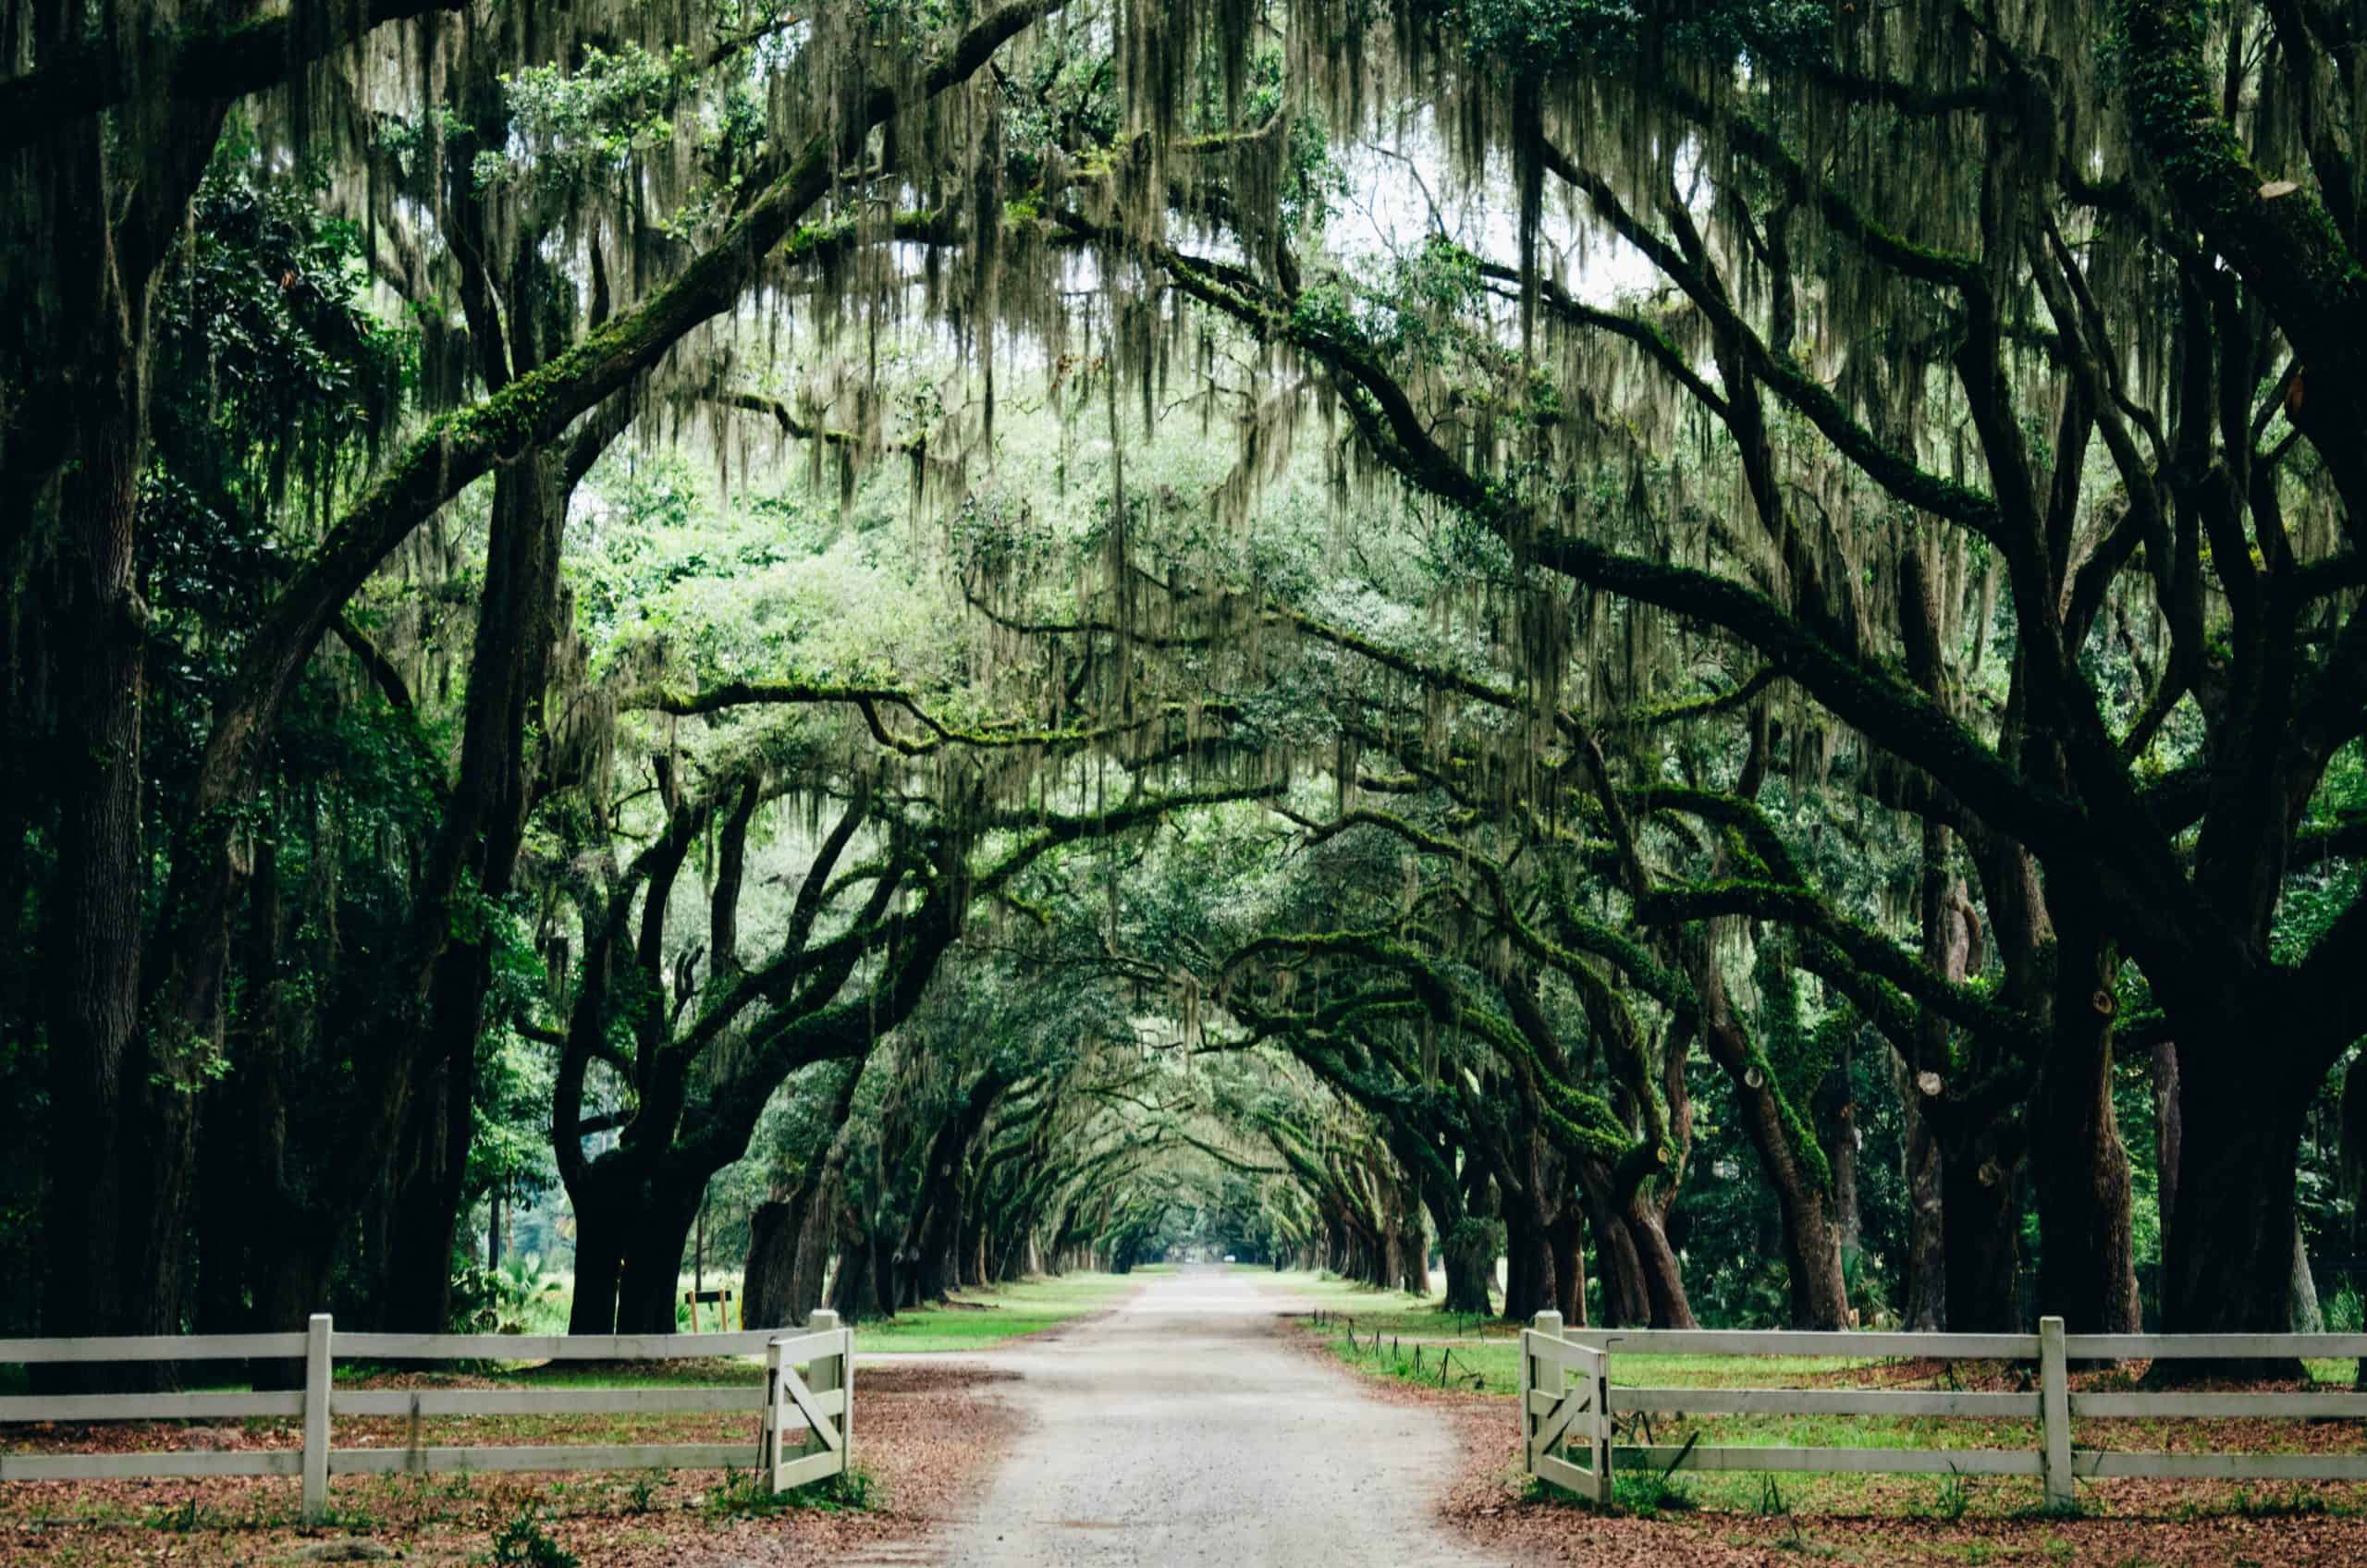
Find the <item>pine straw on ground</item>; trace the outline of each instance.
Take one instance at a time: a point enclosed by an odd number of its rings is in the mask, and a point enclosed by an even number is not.
[[[734,1510],[730,1482],[721,1472],[338,1477],[332,1485],[332,1520],[319,1528],[299,1524],[297,1481],[279,1477],[7,1483],[0,1488],[0,1561],[15,1568],[111,1568],[119,1564],[280,1564],[398,1554],[408,1563],[450,1565],[487,1562],[495,1533],[525,1512],[589,1568],[801,1568],[920,1537],[954,1510],[1015,1427],[1015,1417],[987,1386],[1000,1378],[976,1366],[904,1365],[860,1369],[854,1431],[854,1464],[872,1479],[875,1504],[865,1512],[799,1508],[754,1513]],[[483,1418],[433,1423],[429,1442],[734,1441],[754,1437],[754,1413],[674,1417]],[[259,1422],[209,1427],[151,1422],[8,1428],[10,1446],[20,1452],[117,1452],[191,1448],[263,1449],[296,1446],[292,1423]],[[338,1446],[401,1446],[409,1437],[403,1422],[339,1421]],[[422,1378],[386,1378],[385,1386],[411,1386]]]
[[[1515,1403],[1501,1394],[1431,1388],[1389,1378],[1365,1377],[1365,1390],[1378,1399],[1423,1406],[1451,1427],[1461,1452],[1456,1476],[1439,1504],[1443,1522],[1490,1556],[1515,1562],[1565,1563],[1591,1568],[1765,1568],[1817,1562],[1859,1564],[2095,1564],[2106,1568],[2282,1568],[2287,1564],[2367,1565],[2367,1486],[2336,1483],[2231,1483],[2128,1479],[2081,1483],[2082,1516],[2041,1513],[2034,1478],[1974,1478],[1965,1482],[1960,1517],[1947,1517],[1940,1480],[1924,1476],[1850,1477],[1846,1504],[1764,1513],[1740,1508],[1696,1508],[1642,1518],[1539,1494],[1522,1473]],[[2358,1449],[2358,1423],[2213,1421],[2162,1424],[2208,1428],[2209,1443],[2152,1433],[2117,1447]],[[1897,1364],[1878,1379],[1887,1386],[1932,1386],[1932,1380],[1961,1379],[1960,1386],[2009,1386],[2014,1371]],[[1278,1322],[1284,1338],[1349,1371],[1320,1341]],[[1795,1501],[1820,1478],[1787,1474],[1774,1478]],[[1863,1371],[1805,1381],[1873,1382]],[[2130,1368],[2096,1380],[2125,1383]]]

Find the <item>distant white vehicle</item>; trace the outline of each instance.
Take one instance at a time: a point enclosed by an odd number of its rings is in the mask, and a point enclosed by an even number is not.
[[[1232,1264],[1237,1261],[1235,1255],[1226,1255],[1223,1259],[1226,1264]]]

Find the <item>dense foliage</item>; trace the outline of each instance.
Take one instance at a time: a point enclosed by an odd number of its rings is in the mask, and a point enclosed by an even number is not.
[[[318,1307],[391,1328],[520,1321],[562,1300],[577,1331],[671,1329],[689,1275],[735,1274],[752,1322],[881,1312],[1017,1272],[1191,1254],[1320,1263],[1475,1309],[1650,1323],[2264,1328],[2349,1311],[2367,1091],[2347,1092],[2367,997],[2367,619],[2355,520],[2367,506],[2367,313],[2358,18],[2318,0],[1987,0],[1944,11],[1726,0],[1050,0],[236,7],[8,9],[0,255],[0,555],[7,572],[0,883],[0,1325],[112,1333],[288,1325]]]

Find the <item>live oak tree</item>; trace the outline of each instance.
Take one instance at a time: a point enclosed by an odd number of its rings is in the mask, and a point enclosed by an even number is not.
[[[79,1305],[118,1332],[169,1331],[188,1275],[178,1234],[195,1154],[194,1062],[179,1038],[153,1039],[143,1026],[142,697],[146,683],[146,606],[137,581],[140,496],[149,459],[158,341],[157,303],[235,97],[316,75],[371,28],[432,9],[394,4],[361,13],[322,6],[227,37],[208,36],[227,18],[175,7],[90,38],[80,6],[23,6],[8,16],[10,119],[5,366],[9,435],[0,477],[10,521],[1,540],[13,585],[8,727],[34,743],[11,747],[6,838],[14,856],[29,833],[55,838],[56,872],[41,916],[50,974],[41,1023],[47,1041],[55,1150],[44,1222],[50,1279],[73,1280]]]
[[[571,898],[582,914],[582,965],[557,1075],[551,1130],[555,1156],[581,1226],[572,1320],[575,1332],[663,1332],[671,1329],[676,1272],[697,1208],[715,1172],[745,1156],[767,1102],[792,1072],[820,1061],[860,1061],[916,1009],[974,900],[993,899],[1044,856],[1089,835],[1125,834],[1175,810],[1262,791],[1261,784],[1156,790],[1100,813],[984,804],[946,773],[938,809],[907,815],[885,783],[791,778],[820,794],[845,797],[802,872],[797,898],[776,945],[754,959],[742,952],[737,925],[751,820],[767,792],[760,776],[684,780],[663,756],[653,760],[665,827],[627,861],[612,856]],[[716,827],[718,865],[702,938],[687,941],[669,927],[675,881],[696,841]],[[596,1065],[615,1077],[614,1109],[586,1116],[586,1091]],[[954,1252],[949,1236],[914,1238],[920,1255],[939,1266]],[[1010,1080],[990,1070],[975,1114],[983,1117]],[[963,1149],[983,1128],[958,1119],[946,1134]],[[583,1149],[586,1133],[614,1129],[616,1141],[596,1155]],[[917,1283],[923,1296],[941,1295],[946,1280],[929,1273]],[[962,1198],[954,1192],[937,1224],[958,1223]]]
[[[691,329],[730,309],[831,185],[840,156],[908,97],[920,104],[962,83],[1037,9],[1011,7],[951,35],[936,67],[874,68],[875,33],[827,31],[765,76],[741,161],[720,156],[704,200],[710,217],[646,270],[651,298],[618,310],[594,239],[586,310],[600,330],[570,348],[544,331],[557,280],[509,208],[484,225],[486,203],[453,202],[454,226],[418,243],[465,242],[472,221],[509,245],[460,268],[485,376],[484,405],[440,421],[358,493],[324,487],[312,501],[344,512],[243,630],[239,656],[213,696],[210,738],[176,814],[181,836],[162,904],[144,897],[140,801],[142,641],[132,569],[137,490],[146,465],[153,300],[235,96],[263,92],[267,135],[302,153],[348,148],[371,175],[380,116],[408,115],[500,140],[493,123],[435,122],[435,84],[450,80],[482,111],[497,69],[580,66],[583,49],[690,50],[710,70],[746,65],[782,21],[733,6],[690,19],[684,35],[637,6],[571,13],[563,27],[530,29],[520,16],[483,35],[442,6],[298,7],[258,18],[242,7],[125,18],[86,36],[73,9],[11,18],[12,158],[31,174],[12,212],[9,467],[11,580],[55,582],[57,593],[12,598],[29,656],[16,668],[62,672],[12,685],[13,716],[63,765],[11,774],[9,839],[55,832],[55,878],[42,905],[43,942],[60,966],[45,1023],[57,1121],[48,1224],[53,1278],[153,1281],[132,1297],[75,1295],[102,1329],[162,1329],[178,1315],[185,1275],[181,1197],[190,1187],[199,1084],[223,1052],[227,968],[257,864],[248,827],[271,736],[309,659],[370,576],[471,481],[569,435],[570,424],[656,364]],[[543,521],[505,531],[503,589],[517,588],[521,619],[485,618],[495,646],[455,814],[418,910],[423,940],[405,962],[443,997],[445,1020],[359,1058],[378,1088],[361,1096],[361,1176],[307,1200],[333,1214],[433,1104],[467,1105],[457,1049],[483,989],[484,952],[466,940],[447,964],[437,913],[463,875],[501,884],[521,799],[518,741],[548,645],[549,539],[564,507],[546,465],[505,488]],[[428,1170],[431,1250],[453,1166]],[[362,35],[389,22],[410,28],[409,42],[378,56]],[[358,219],[374,223],[385,189],[357,178]],[[632,203],[683,187],[627,178]],[[73,396],[39,395],[55,365]],[[446,173],[439,163],[426,176],[431,211]],[[143,904],[162,909],[154,934],[141,931]],[[484,178],[480,155],[448,183]]]
[[[11,169],[0,360],[9,631],[0,851],[10,1038],[37,1042],[50,1099],[43,1220],[52,1326],[95,1333],[283,1322],[352,1287],[387,1321],[439,1327],[488,1040],[531,1040],[556,1064],[549,1147],[584,1231],[581,1324],[664,1329],[689,1217],[782,1095],[843,1097],[860,1133],[785,1153],[786,1317],[810,1308],[826,1234],[849,1305],[885,1310],[1033,1257],[1132,1259],[1250,1182],[1300,1249],[1411,1284],[1434,1238],[1468,1307],[1506,1226],[1515,1310],[1582,1307],[1580,1233],[1614,1318],[1685,1322],[1689,1106],[1715,1096],[1781,1235],[1788,1318],[1835,1327],[1850,1315],[1858,1084],[1886,1080],[1902,1130],[1910,1321],[1968,1329],[2017,1322],[2024,1202],[2037,1212],[2040,1305],[2090,1329],[2138,1326],[2138,1165],[2170,1196],[2160,1305],[2177,1330],[2285,1324],[2302,1126],[2357,1037],[2362,638],[2358,21],[2315,0],[2197,7],[2001,0],[1930,13],[1708,0],[1621,6],[1503,0],[1024,0],[950,6],[289,4],[12,11],[0,143]],[[1205,1052],[1148,1093],[1111,1028],[1073,1059],[998,1005],[989,1049],[929,1033],[931,986],[1000,987],[1072,962],[1084,987],[1122,986]],[[785,636],[678,619],[677,583],[759,576],[801,553],[816,584],[901,576],[901,643],[833,664],[881,601],[849,593]],[[632,560],[694,505],[780,524],[769,556]],[[2126,1147],[2124,1083],[2136,1047],[2158,1061],[2163,1153]],[[1163,876],[1187,818],[1245,836],[1224,876]],[[964,951],[983,907],[1034,929],[1025,959]],[[1181,915],[1187,886],[1260,894]],[[1061,865],[1099,880],[1049,913]]]
[[[2050,1303],[2082,1323],[2126,1323],[2134,1302],[2116,1220],[2127,1174],[2106,1094],[2124,958],[2178,1047],[2185,1149],[2164,1301],[2174,1328],[2281,1325],[2299,1117],[2351,1039],[2351,921],[2336,922],[2306,955],[2276,951],[2277,899],[2327,764],[2359,728],[2349,329],[2356,309],[2342,22],[2311,6],[2240,10],[2209,23],[2168,7],[1964,9],[1931,26],[1736,6],[1552,15],[1478,5],[1402,10],[1394,26],[1405,92],[1457,107],[1435,133],[1520,190],[1522,223],[1507,255],[1432,258],[1402,292],[1310,270],[1250,214],[1200,202],[1245,246],[1245,264],[1177,240],[1084,190],[1054,218],[1325,378],[1373,456],[1500,540],[1527,582],[1564,582],[1619,603],[1645,636],[1694,626],[1761,656],[1897,806],[1933,820],[1972,864],[2004,974],[2000,993],[2046,1081],[2034,1151],[2054,1262],[2089,1261]],[[1609,309],[1571,293],[1538,239],[1565,197],[1572,227],[1649,263],[1659,295]],[[2144,690],[2127,704],[2086,656],[2127,616],[2143,620]],[[1970,615],[1992,575],[2012,633],[1995,698],[1968,684],[1990,629]],[[1901,588],[1911,560],[1949,585],[1930,598]],[[1745,894],[1695,913],[1747,913]]]

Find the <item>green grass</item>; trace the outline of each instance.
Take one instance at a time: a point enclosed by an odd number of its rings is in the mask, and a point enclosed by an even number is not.
[[[1443,1355],[1454,1387],[1511,1402],[1518,1390],[1518,1324],[1444,1314],[1433,1301],[1311,1273],[1280,1274],[1306,1314],[1299,1326],[1331,1355],[1363,1375],[1437,1388]],[[1754,1415],[1652,1418],[1648,1435],[1637,1417],[1622,1417],[1620,1442],[1744,1446],[2032,1450],[2039,1443],[2036,1421],[1920,1417]],[[2035,1516],[2041,1506],[2036,1478],[1786,1475],[1781,1484],[1785,1513],[1867,1513],[1941,1518]],[[1842,1356],[1731,1357],[1621,1354],[1613,1350],[1611,1381],[1626,1387],[1944,1387],[1939,1377],[1900,1383],[1883,1359]],[[2255,1427],[2238,1442],[2214,1441],[2210,1423],[2115,1419],[2080,1424],[2079,1444],[2127,1450],[2189,1450],[2232,1446],[2262,1452],[2301,1445],[2307,1431],[2300,1422],[2266,1437]],[[1707,1511],[1744,1513],[1767,1510],[1766,1480],[1755,1473],[1684,1472],[1684,1497]],[[2336,1513],[2367,1512],[2367,1489],[2327,1483],[2295,1488],[2309,1506]],[[1657,1476],[1620,1477],[1619,1505],[1636,1512],[1661,1513],[1684,1503],[1647,1488]],[[2197,1488],[2206,1513],[2250,1513],[2260,1500],[2223,1488]],[[2346,1361],[2309,1363],[2313,1380],[2349,1385],[2356,1365]],[[2100,1380],[2098,1387],[2134,1387],[2133,1379],[2116,1376]],[[1962,1368],[1968,1379],[1995,1370],[1972,1362]]]
[[[922,1353],[982,1351],[1116,1305],[1137,1287],[1131,1277],[1098,1274],[1075,1274],[1031,1280],[961,1293],[956,1304],[905,1311],[892,1318],[856,1324],[858,1353]]]
[[[1324,1274],[1306,1271],[1280,1271],[1271,1276],[1305,1305],[1305,1331],[1322,1339],[1336,1355],[1367,1374],[1433,1386],[1440,1382],[1442,1360],[1447,1376],[1459,1387],[1472,1388],[1475,1377],[1483,1391],[1511,1393],[1517,1377],[1517,1326],[1492,1317],[1444,1313],[1436,1302],[1401,1291],[1374,1289]],[[1374,1349],[1374,1335],[1380,1335],[1380,1351]]]
[[[1436,1386],[1442,1352],[1449,1354],[1448,1374],[1457,1386],[1469,1388],[1476,1374],[1484,1391],[1511,1396],[1517,1386],[1520,1325],[1490,1317],[1444,1313],[1437,1302],[1398,1291],[1377,1290],[1327,1275],[1300,1271],[1275,1275],[1312,1314],[1320,1312],[1325,1321],[1306,1323],[1304,1330],[1323,1340],[1340,1358],[1367,1374]],[[1630,1385],[1703,1387],[1781,1386],[1845,1370],[1857,1363],[1846,1357],[1723,1358],[1630,1354],[1613,1358],[1613,1381]],[[1378,1354],[1372,1345],[1376,1331],[1381,1338]]]
[[[587,1388],[706,1387],[763,1380],[765,1366],[762,1356],[710,1357],[621,1364],[586,1364],[566,1360],[489,1371],[486,1375],[503,1385],[560,1389]]]
[[[872,1511],[881,1505],[880,1489],[870,1472],[862,1466],[852,1466],[844,1473],[785,1492],[774,1493],[762,1471],[726,1470],[723,1483],[707,1495],[705,1506],[711,1518],[760,1518],[791,1512],[859,1513]]]
[[[935,1353],[987,1350],[1114,1305],[1137,1288],[1131,1277],[1075,1273],[963,1292],[952,1305],[905,1311],[890,1320],[871,1319],[855,1324],[858,1352]],[[708,1386],[763,1380],[763,1358],[754,1356],[591,1366],[564,1361],[535,1364],[451,1363],[446,1370],[509,1386],[561,1388]],[[339,1385],[364,1386],[383,1378],[386,1368],[362,1362],[339,1361],[335,1371]],[[470,1417],[472,1430],[531,1436],[536,1417]],[[200,1378],[186,1386],[189,1391],[246,1391],[251,1383]],[[0,1366],[0,1392],[25,1391],[25,1368]],[[631,1437],[630,1426],[621,1422],[613,1435],[619,1441]]]
[[[1621,1512],[1645,1518],[1656,1518],[1665,1513],[1687,1512],[1699,1507],[1692,1477],[1673,1475],[1655,1469],[1613,1475],[1613,1506]]]
[[[865,1319],[855,1324],[857,1354],[976,1352],[987,1350],[1115,1305],[1136,1287],[1130,1278],[1100,1274],[1078,1274],[1026,1280],[960,1293],[952,1304],[906,1310],[889,1319]],[[713,1358],[588,1367],[558,1361],[499,1374],[503,1380],[546,1387],[708,1386],[762,1378],[762,1358]]]

